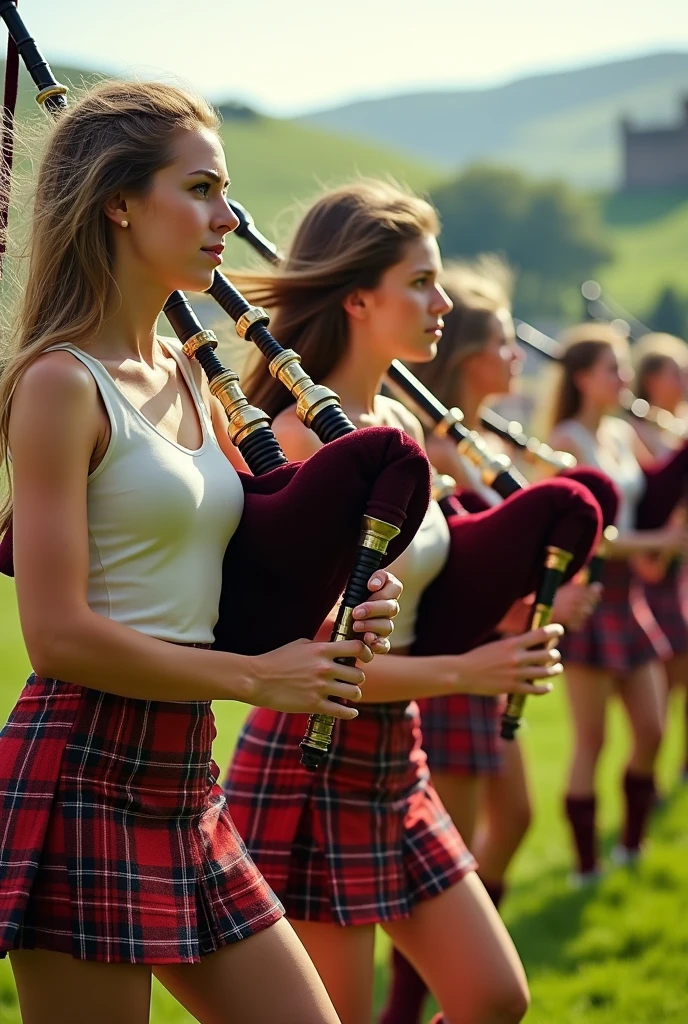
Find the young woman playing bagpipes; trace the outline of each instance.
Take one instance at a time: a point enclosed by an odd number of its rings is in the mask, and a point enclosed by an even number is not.
[[[210,1024],[232,1021],[337,1024],[328,995],[272,891],[248,856],[228,812],[211,756],[213,699],[236,699],[289,712],[321,711],[347,720],[357,712],[329,698],[359,699],[363,671],[334,663],[337,656],[373,657],[360,640],[336,644],[298,642],[255,658],[209,650],[217,617],[223,553],[242,516],[245,492],[230,461],[224,413],[176,342],[158,337],[155,324],[166,297],[175,289],[206,290],[221,256],[224,235],[237,225],[225,197],[228,177],[215,114],[205,102],[168,85],[109,82],[89,92],[54,125],[38,170],[27,283],[0,385],[0,456],[11,473],[12,495],[2,507],[2,528],[13,511],[16,584],[23,635],[34,671],[0,737],[0,833],[0,953],[9,954],[25,1024],[143,1024],[148,1021],[152,973],[198,1020]],[[365,640],[384,651],[401,585],[380,571],[377,597],[367,602]]]
[[[606,705],[616,688],[624,706],[632,734],[632,746],[624,777],[625,817],[620,841],[613,854],[616,862],[626,863],[638,857],[655,796],[654,765],[663,732],[663,669],[658,653],[637,615],[631,593],[634,579],[632,560],[637,554],[650,553],[671,557],[684,549],[685,528],[671,525],[653,530],[636,530],[636,511],[647,485],[638,458],[647,454],[630,424],[614,415],[623,383],[619,361],[629,359],[624,341],[611,327],[603,324],[583,324],[567,333],[557,372],[559,376],[553,391],[553,445],[575,455],[580,464],[595,466],[609,475],[618,486],[622,497],[618,521],[619,536],[605,565],[602,600],[581,630],[561,640],[566,662],[566,681],[574,729],[574,750],[568,776],[565,805],[577,858],[576,882],[583,883],[595,878],[599,869],[596,826],[595,773],[605,736]]]
[[[686,372],[688,368],[688,344],[672,335],[650,333],[633,346],[634,383],[635,395],[649,407],[647,416],[632,416],[629,421],[654,459],[664,458],[679,447],[688,432],[688,421],[686,417]],[[643,595],[661,631],[656,643],[665,658],[665,666],[669,687],[686,689],[688,685],[688,630],[682,592],[685,588],[685,571],[683,563],[678,559],[668,560],[650,556],[638,556],[634,566],[644,582]],[[688,699],[684,716],[686,724],[686,746],[683,774],[688,779]],[[686,511],[684,503],[677,511],[677,521],[685,521]]]
[[[447,696],[420,700],[423,741],[433,782],[443,803],[478,862],[481,881],[497,907],[504,893],[504,876],[529,827],[532,811],[519,737],[507,743],[499,739],[501,700],[497,697],[455,693]],[[480,425],[480,408],[490,397],[509,394],[524,357],[516,341],[510,306],[510,269],[496,257],[485,257],[473,264],[456,264],[445,268],[441,281],[454,306],[445,317],[443,333],[435,360],[412,366],[414,374],[449,408],[457,405],[464,413],[463,425],[482,434],[495,453],[506,451],[503,442]],[[386,1024],[416,1024],[427,990],[409,963],[394,950],[391,998],[382,1020]],[[497,493],[483,484],[474,465],[461,455],[451,438],[426,437],[429,459],[436,469],[453,477],[459,486],[476,492],[490,505],[502,502]],[[585,587],[572,583],[558,589],[553,617],[568,629],[579,628],[599,597],[600,586]],[[511,619],[501,624],[503,634],[526,620],[523,610],[515,609]]]
[[[344,1024],[368,1021],[372,1010],[374,930],[378,923],[421,971],[451,1024],[518,1021],[527,1009],[527,986],[519,958],[499,917],[475,873],[475,863],[432,787],[421,745],[416,696],[450,693],[547,692],[548,683],[531,688],[524,679],[544,679],[561,671],[557,652],[531,650],[535,642],[561,634],[558,625],[488,645],[456,657],[409,657],[420,596],[443,567],[449,544],[449,530],[437,505],[432,503],[420,532],[394,568],[406,587],[386,671],[366,674],[366,693],[355,731],[339,732],[327,766],[314,780],[294,768],[292,750],[299,737],[285,715],[251,713],[239,741],[225,786],[229,805],[255,859],[285,903],[286,912],[313,959]],[[378,393],[384,372],[395,357],[415,362],[433,357],[450,304],[437,279],[441,270],[435,212],[427,203],[384,182],[361,182],[326,194],[306,212],[280,271],[243,282],[249,296],[272,309],[275,337],[300,353],[310,376],[337,391],[346,413],[357,426],[392,424],[423,440],[419,422],[402,406]],[[272,425],[288,457],[301,460],[319,448],[318,439],[300,423],[287,393],[261,362],[244,382],[247,396],[275,417]]]

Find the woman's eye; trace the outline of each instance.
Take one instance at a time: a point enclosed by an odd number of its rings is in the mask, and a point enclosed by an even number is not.
[[[428,277],[422,277],[414,280],[413,286],[417,288],[422,288],[428,284]]]
[[[202,182],[192,187],[192,191],[198,191],[201,195],[206,196],[209,194],[210,188],[210,183],[206,182]]]

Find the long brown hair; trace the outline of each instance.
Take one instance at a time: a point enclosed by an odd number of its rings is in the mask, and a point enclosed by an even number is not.
[[[102,326],[113,281],[113,249],[110,226],[103,209],[108,198],[119,191],[144,195],[152,184],[153,175],[173,160],[173,143],[179,132],[203,126],[215,131],[220,126],[214,110],[202,99],[168,84],[109,81],[90,89],[54,126],[38,171],[30,238],[27,283],[5,354],[0,381],[0,466],[8,467],[8,432],[12,394],[22,374],[49,346],[67,341],[84,348]],[[11,490],[0,506],[0,534],[7,525],[11,509]]]
[[[563,352],[558,363],[557,370],[558,381],[552,391],[551,405],[552,409],[550,427],[576,416],[581,406],[581,394],[576,382],[576,375],[591,369],[606,350],[611,349],[621,358],[627,357],[627,346],[623,336],[608,323],[591,323],[578,324],[565,332],[560,339],[563,346]]]
[[[359,288],[375,288],[385,271],[403,259],[405,245],[427,234],[437,235],[439,228],[436,212],[428,202],[396,185],[385,181],[363,179],[328,192],[313,204],[302,219],[283,265],[274,274],[239,276],[244,291],[252,300],[270,308],[275,313],[271,329],[282,345],[300,352],[306,370],[316,382],[321,382],[336,366],[345,352],[348,340],[348,321],[343,306],[344,298]],[[249,373],[244,383],[244,389],[249,399],[273,417],[289,405],[292,400],[282,384],[272,378],[265,362],[261,359]]]
[[[494,328],[495,317],[503,311],[510,312],[511,300],[512,275],[508,265],[496,256],[486,255],[471,263],[451,263],[446,265],[440,282],[453,303],[453,309],[443,317],[444,328],[435,359],[422,364],[413,364],[412,371],[444,405],[462,404],[460,399],[462,366],[466,359],[484,348]]]
[[[646,401],[650,402],[649,386],[649,379],[662,370],[668,362],[674,362],[682,371],[688,367],[688,344],[684,341],[677,337],[666,333],[652,332],[643,336],[633,347],[633,359],[635,378],[635,392],[637,397]]]

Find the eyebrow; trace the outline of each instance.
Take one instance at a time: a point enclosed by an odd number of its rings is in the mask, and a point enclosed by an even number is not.
[[[220,174],[214,170],[210,169],[200,169],[190,172],[189,176],[203,175],[219,184],[224,184],[225,187],[230,185],[231,183],[229,178],[223,182]]]

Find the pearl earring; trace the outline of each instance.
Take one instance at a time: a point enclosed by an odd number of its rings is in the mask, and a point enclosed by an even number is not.
[[[122,228],[126,228],[129,226],[129,222],[125,219],[121,221],[121,226]]]

